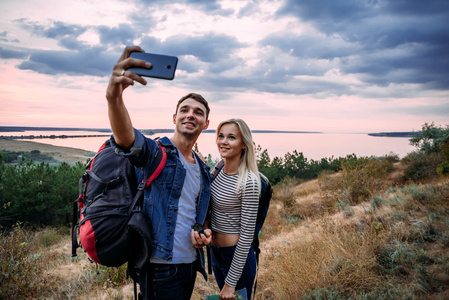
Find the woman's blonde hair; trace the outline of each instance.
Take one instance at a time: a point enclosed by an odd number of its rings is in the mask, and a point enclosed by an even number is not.
[[[221,122],[218,126],[216,131],[217,139],[222,126],[228,124],[236,124],[238,127],[242,136],[243,142],[245,146],[245,149],[242,149],[242,154],[240,158],[239,166],[238,170],[239,178],[236,189],[237,193],[241,188],[244,192],[245,189],[248,171],[250,175],[249,178],[255,181],[260,195],[261,185],[260,178],[258,170],[257,161],[256,157],[254,144],[251,131],[246,123],[241,119],[233,118]]]

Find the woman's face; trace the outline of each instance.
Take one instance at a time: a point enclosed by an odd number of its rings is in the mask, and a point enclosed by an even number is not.
[[[234,123],[230,123],[222,126],[219,130],[216,143],[221,157],[228,159],[237,157],[240,158],[242,151],[245,147],[241,133],[238,126]]]

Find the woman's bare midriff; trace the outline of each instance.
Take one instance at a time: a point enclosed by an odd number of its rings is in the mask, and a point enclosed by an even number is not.
[[[239,234],[226,234],[217,232],[213,232],[212,235],[212,242],[215,246],[224,247],[233,246],[237,244],[240,236]]]

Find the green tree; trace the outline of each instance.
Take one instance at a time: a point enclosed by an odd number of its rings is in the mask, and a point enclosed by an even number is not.
[[[414,133],[413,137],[410,140],[410,144],[420,149],[419,150],[429,154],[430,153],[439,153],[444,147],[448,145],[449,141],[449,125],[444,128],[437,126],[436,127],[433,122],[431,124],[425,123],[422,127],[421,132]]]
[[[410,144],[418,148],[419,152],[427,157],[426,159],[422,159],[423,161],[430,160],[436,164],[436,168],[432,165],[435,169],[435,172],[441,175],[449,174],[449,125],[446,125],[446,129],[440,126],[435,126],[433,122],[431,124],[425,123],[422,127],[421,132],[415,133],[410,140]],[[411,175],[416,175],[413,171]]]
[[[58,225],[67,224],[70,218],[71,209],[71,205],[78,195],[78,181],[84,171],[84,167],[81,163],[71,166],[65,163],[58,166],[52,166],[47,163],[34,164],[33,161],[25,161],[23,158],[17,165],[6,165],[2,163],[0,169],[0,225],[5,226],[10,226],[18,221],[25,222],[33,226],[52,225]]]

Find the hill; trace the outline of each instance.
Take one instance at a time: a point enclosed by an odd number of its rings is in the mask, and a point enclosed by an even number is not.
[[[380,157],[360,157],[350,156],[339,161],[338,168],[324,169],[316,179],[304,181],[300,171],[309,165],[296,164],[293,172],[279,176],[268,215],[260,237],[262,251],[258,274],[257,299],[449,299],[449,134],[449,128],[437,128],[432,124],[424,124],[422,135],[409,140],[420,149],[399,160],[395,155]],[[107,268],[90,263],[85,254],[70,258],[70,230],[68,225],[60,228],[24,228],[24,223],[17,222],[11,229],[0,234],[0,298],[19,299],[39,298],[52,299],[131,299],[133,294],[131,281],[126,278],[126,267]],[[0,221],[5,221],[8,211],[17,215],[9,215],[10,220],[18,220],[21,213],[30,212],[24,220],[44,216],[43,221],[58,217],[62,225],[68,218],[69,212],[57,211],[54,215],[47,213],[60,204],[69,205],[77,193],[78,171],[63,163],[60,168],[48,168],[41,164],[35,167],[31,164],[1,166]],[[206,294],[216,293],[218,289],[213,277],[206,283],[199,275],[192,299],[203,299]],[[278,162],[263,161],[264,171],[282,171],[286,167]],[[45,207],[42,203],[52,203],[53,207]],[[57,192],[47,193],[57,185]],[[17,209],[19,202],[28,204]]]
[[[79,161],[86,162],[94,153],[85,150],[67,147],[63,147],[55,146],[48,144],[26,141],[21,141],[5,139],[0,139],[0,150],[4,150],[16,152],[25,152],[38,151],[49,156],[54,160],[60,163],[62,162],[66,162],[70,164],[73,164]]]
[[[392,163],[388,172],[371,176],[372,185],[359,185],[355,177],[363,177],[361,168],[348,177],[348,170],[335,174],[324,174],[317,179],[303,182],[287,178],[274,187],[274,197],[261,237],[261,259],[259,269],[257,299],[346,299],[350,298],[373,299],[449,299],[449,212],[449,178],[437,178],[419,184],[404,181],[404,164]],[[33,261],[27,260],[28,294],[51,299],[70,298],[83,299],[130,299],[133,294],[132,284],[126,277],[126,268],[106,268],[90,263],[84,253],[74,259],[70,258],[70,230],[49,228],[33,233],[16,228],[16,232],[3,241],[14,240],[20,242],[24,237],[33,247],[25,257],[33,257]],[[217,292],[217,286],[213,278],[207,283],[199,275],[192,299],[204,299],[204,295]],[[358,187],[360,194],[346,187]],[[377,165],[377,169],[385,169],[386,165]]]

